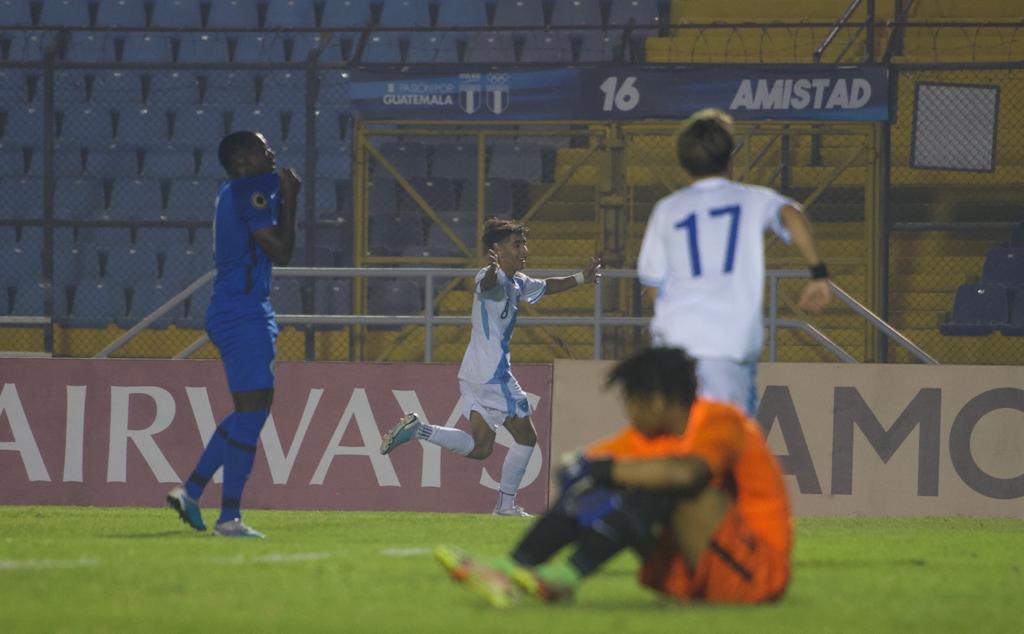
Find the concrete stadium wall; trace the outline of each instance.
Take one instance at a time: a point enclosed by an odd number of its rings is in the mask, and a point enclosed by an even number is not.
[[[760,403],[758,416],[786,473],[795,512],[799,515],[889,516],[950,516],[955,515],[1024,517],[1024,367],[807,364],[762,364],[759,369]],[[617,395],[601,390],[610,362],[556,360],[554,367],[552,453],[554,457],[615,431],[627,419]]]
[[[140,505],[160,506],[168,489],[188,476],[217,422],[231,410],[231,402],[220,362],[199,360],[173,361],[38,359],[0,358],[0,504]],[[424,442],[413,442],[384,457],[379,454],[380,437],[405,411],[418,411],[429,423],[466,428],[457,381],[457,364],[367,364],[277,363],[277,386],[271,419],[264,428],[254,470],[243,500],[248,508],[491,512],[506,448],[499,446],[487,461],[468,460]],[[539,434],[538,449],[527,469],[519,500],[528,511],[540,512],[547,506],[547,494],[552,366],[519,364],[514,371],[538,409],[533,419]],[[208,508],[220,505],[220,484],[212,484],[203,501]],[[503,428],[497,443],[510,445],[512,438]]]

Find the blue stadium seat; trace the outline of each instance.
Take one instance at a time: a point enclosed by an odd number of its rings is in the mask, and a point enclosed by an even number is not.
[[[369,283],[368,296],[368,310],[370,314],[381,315],[410,315],[421,314],[423,310],[423,289],[417,282],[410,279],[373,278]]]
[[[602,26],[600,0],[555,0],[551,18],[551,25],[568,27],[581,26]]]
[[[23,245],[17,242],[0,245],[0,278],[10,282],[14,282],[20,279],[31,280],[39,280],[42,275],[42,260],[40,248],[31,248],[31,245]]]
[[[291,168],[295,169],[301,174],[309,173],[305,166],[305,148],[298,145],[292,146],[276,143],[271,139],[269,142],[276,156],[276,162],[278,169],[285,168]]]
[[[26,159],[26,153],[22,148],[0,150],[0,177],[7,178],[21,177],[25,175]]]
[[[393,64],[402,62],[402,58],[399,37],[393,33],[385,32],[376,32],[369,36],[364,47],[362,59],[363,63]]]
[[[392,142],[380,144],[380,152],[398,171],[404,178],[425,178],[428,174],[427,148],[421,143],[415,142],[398,143]],[[383,168],[375,165],[374,170],[383,172]]]
[[[29,316],[38,316],[44,314],[46,290],[45,286],[33,280],[17,280],[13,300],[10,309],[10,315]]]
[[[405,28],[410,27],[427,28],[431,27],[429,8],[427,0],[384,0],[379,23],[382,28]]]
[[[459,57],[457,43],[457,38],[455,34],[437,31],[414,32],[410,38],[406,62],[411,63],[429,64],[434,63],[459,63]]]
[[[139,179],[119,179],[113,181],[110,202],[107,212],[108,217],[113,220],[157,220],[161,218],[163,211],[162,195],[159,181]]]
[[[490,178],[484,182],[484,205],[488,216],[513,217],[513,197],[510,183],[506,179],[498,178]],[[459,199],[458,211],[475,212],[477,207],[477,190],[474,181],[468,180],[463,182]]]
[[[319,76],[320,82],[318,96],[318,105],[322,108],[344,109],[351,103],[350,86],[351,78],[341,71],[322,71]]]
[[[989,284],[1001,284],[1005,286],[1024,286],[1024,248],[1018,247],[992,249],[986,256],[982,274],[982,282]]]
[[[158,278],[158,259],[157,252],[146,248],[138,248],[143,245],[129,245],[116,245],[108,247],[100,246],[100,250],[106,252],[106,262],[103,272],[103,279],[115,281],[124,286],[131,286],[138,282],[152,282]]]
[[[29,0],[3,0],[0,4],[0,26],[33,26],[30,3]]]
[[[206,27],[211,28],[238,28],[255,29],[259,27],[258,20],[258,10],[256,0],[220,0],[211,4]]]
[[[135,0],[99,0],[98,4],[95,27],[146,27],[146,22],[145,8],[142,2]]]
[[[476,232],[476,217],[474,213],[464,212],[450,212],[441,214],[442,219],[447,227],[459,238],[473,255],[477,239]],[[426,247],[429,255],[434,256],[461,257],[465,255],[448,236],[438,224],[432,222],[428,228]]]
[[[154,3],[151,25],[155,27],[186,28],[202,28],[200,4],[198,0],[161,0]],[[212,6],[221,3],[212,3]]]
[[[93,103],[120,107],[127,103],[141,106],[143,99],[141,75],[130,71],[99,71],[94,77],[91,98]]]
[[[126,304],[125,289],[121,285],[111,281],[90,279],[81,281],[75,285],[71,307],[71,311],[68,317],[68,325],[73,327],[92,328],[102,328],[115,321],[124,317],[126,313]]]
[[[487,19],[486,4],[477,0],[441,0],[438,11],[437,27],[441,28],[448,27],[482,27],[487,26]]]
[[[264,27],[269,28],[311,28],[316,26],[314,6],[313,0],[269,0]]]
[[[280,112],[260,108],[254,109],[240,108],[235,111],[230,128],[231,131],[248,130],[260,132],[273,144],[283,138]]]
[[[449,179],[437,178],[414,178],[409,182],[415,192],[436,212],[449,212],[455,209],[455,200],[454,185]],[[403,212],[425,213],[420,205],[399,185],[396,189],[398,198],[398,209]]]
[[[149,92],[147,96],[147,102],[153,107],[169,107],[196,106],[200,103],[199,90],[199,81],[196,75],[190,72],[166,71],[159,71],[152,76]]]
[[[526,63],[550,63],[569,64],[573,63],[572,43],[569,34],[563,31],[547,32],[537,32],[528,32],[525,36],[521,62]]]
[[[105,197],[103,189],[103,183],[98,179],[85,178],[77,179],[57,178],[54,194],[54,213],[56,218],[63,219],[72,219],[99,220],[105,211]]]
[[[65,61],[81,63],[111,63],[117,61],[115,38],[106,33],[96,33],[77,31],[72,33],[68,44],[63,51]]]
[[[183,64],[222,63],[227,63],[230,57],[227,36],[221,33],[204,33],[200,34],[187,35],[181,38],[177,62]]]
[[[166,213],[169,220],[212,220],[215,202],[220,184],[216,180],[198,178],[189,180],[173,180],[170,185]]]
[[[144,153],[142,157],[142,164],[141,177],[155,179],[189,179],[194,178],[196,174],[194,153],[189,149],[183,150],[172,145],[159,150],[151,150]]]
[[[351,280],[347,278],[318,278],[314,283],[314,300],[313,313],[324,315],[347,315],[352,313]]]
[[[334,0],[325,3],[320,26],[326,29],[333,28],[356,28],[366,26],[369,22],[371,17],[370,4],[371,0]]]
[[[348,139],[348,118],[332,108],[318,110],[316,118],[315,127],[318,140],[332,147]],[[300,135],[304,133],[304,119],[293,118],[292,130],[289,137],[296,134]]]
[[[168,143],[168,120],[165,112],[152,109],[130,107],[118,112],[118,123],[115,141],[119,143],[130,144],[143,148],[163,146]]]
[[[333,220],[338,217],[340,209],[338,198],[338,190],[337,181],[327,178],[317,178],[315,181],[315,210],[317,219]]]
[[[302,280],[298,278],[291,278],[275,277],[272,281],[270,300],[275,312],[279,314],[302,314],[306,312],[303,306],[302,295]]]
[[[382,177],[378,176],[373,178],[369,182],[368,191],[369,213],[371,216],[378,215],[389,215],[397,212],[397,206],[396,189],[395,181],[389,177]]]
[[[940,332],[945,335],[958,336],[971,336],[988,335],[1008,322],[1009,312],[1007,293],[1004,286],[996,284],[964,284],[957,289],[951,320],[940,325]]]
[[[174,143],[196,146],[210,145],[215,146],[225,134],[225,124],[223,112],[209,108],[201,108],[193,110],[178,110],[173,117],[174,123],[171,138]]]
[[[0,107],[6,109],[12,107],[18,107],[28,103],[29,99],[29,88],[27,76],[24,71],[16,69],[0,69]]]
[[[179,317],[174,320],[175,325],[179,328],[202,330],[205,326],[205,315],[212,293],[212,281],[197,290],[190,296],[186,302],[186,317]]]
[[[505,32],[497,32],[479,31],[471,34],[468,41],[465,56],[465,62],[472,64],[516,64],[515,46],[512,36]]]
[[[328,224],[324,223],[317,225],[314,235],[316,248],[323,247],[331,249],[335,252],[336,266],[352,266],[353,238],[351,220],[351,213],[341,222],[336,222]],[[341,188],[345,189],[344,183]]]
[[[64,112],[59,137],[63,143],[80,143],[85,146],[105,145],[111,143],[113,139],[112,112],[105,107],[87,107],[76,109],[69,109]]]
[[[173,62],[171,39],[166,33],[156,33],[150,34],[137,32],[128,34],[125,39],[122,55],[122,61],[126,63],[169,63]]]
[[[488,176],[512,180],[523,180],[529,182],[539,182],[543,180],[543,162],[541,149],[535,145],[520,144],[512,145],[501,143],[493,146],[491,158],[488,169]]]
[[[91,27],[88,3],[77,0],[44,0],[39,19],[39,26],[63,27]]]
[[[216,148],[209,148],[199,153],[199,163],[197,173],[197,177],[211,179],[223,179],[227,177],[224,168],[220,165]]]
[[[54,73],[54,100],[58,108],[76,107],[87,102],[87,86],[86,73],[81,70],[59,70]],[[43,90],[39,86],[37,91]]]
[[[54,175],[59,178],[64,177],[79,177],[83,175],[84,169],[84,158],[82,148],[75,146],[66,147],[58,146],[54,152]],[[44,155],[43,150],[40,148],[31,150],[29,170],[29,176],[43,176],[43,161]]]
[[[656,25],[660,23],[658,0],[612,0],[610,7],[608,25],[627,25],[632,19],[637,26]]]
[[[284,40],[279,34],[243,34],[238,37],[235,45],[233,61],[237,63],[281,63],[286,62],[284,44]]]
[[[259,101],[263,106],[278,109],[289,107],[300,108],[305,104],[305,78],[301,73],[285,72],[275,72],[265,77],[263,83]]]
[[[130,301],[126,318],[118,321],[118,325],[124,328],[130,328],[172,298],[175,292],[158,281],[150,280],[140,280],[135,284],[131,286],[129,294]],[[185,315],[185,303],[183,302],[169,312],[148,326],[148,328],[166,328],[176,319]]]
[[[85,175],[97,178],[136,178],[139,173],[139,160],[138,153],[133,149],[113,149],[109,150],[87,150],[85,160]]]
[[[1024,286],[1017,286],[1009,289],[1010,303],[1009,307],[1010,311],[1008,321],[1006,324],[1000,327],[1001,333],[1008,336],[1024,336]]]
[[[212,220],[213,210],[211,208],[207,218],[211,223],[207,226],[195,229],[193,235],[191,242],[192,248],[198,252],[202,252],[209,251],[210,258],[202,260],[204,265],[209,264],[204,270],[208,270],[212,268],[212,255],[213,243]]]
[[[406,247],[414,246],[421,247],[425,244],[425,231],[422,213],[408,212],[401,212],[397,214],[386,214],[372,215],[370,219],[368,239],[371,255],[400,255]]]
[[[621,45],[621,35],[600,31],[588,31],[581,34],[578,61],[580,63],[597,63],[613,61],[618,58],[618,50]]]
[[[5,178],[0,180],[0,217],[11,218],[42,218],[43,194],[42,180],[38,178]]]
[[[183,251],[189,246],[189,235],[187,229],[175,227],[161,227],[157,228],[143,227],[136,230],[137,234],[133,243],[137,248],[150,251],[159,254],[168,254],[172,252]],[[162,273],[166,273],[166,268],[162,268]]]
[[[545,26],[543,8],[541,0],[497,0],[493,25],[502,27]]]
[[[4,61],[19,62],[42,61],[44,53],[54,42],[55,33],[51,31],[46,32],[30,31],[17,31],[6,34],[7,46],[6,57]]]
[[[340,151],[336,148],[325,148],[317,150],[317,157],[316,176],[337,179],[346,179],[351,178],[351,153],[344,151]]]
[[[256,103],[256,87],[253,74],[246,72],[238,72],[236,73],[210,73],[206,80],[206,85],[204,99],[204,105],[217,105],[239,107]]]
[[[435,147],[433,157],[431,175],[435,177],[455,178],[460,179],[473,177],[477,170],[477,152],[474,146],[458,144],[440,144]]]
[[[1010,239],[1009,246],[1014,247],[1020,247],[1024,246],[1024,221],[1014,227]]]
[[[312,50],[324,47],[326,41],[337,44],[341,37],[324,38],[319,34],[295,34],[291,41],[291,50],[288,61],[295,62],[303,62],[307,60],[309,55]],[[334,59],[325,59],[321,53],[320,61],[341,61],[340,52],[340,48],[334,48]]]

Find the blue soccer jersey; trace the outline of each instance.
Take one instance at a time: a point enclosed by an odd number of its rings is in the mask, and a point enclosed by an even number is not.
[[[273,316],[269,300],[272,264],[269,258],[252,236],[254,232],[277,223],[280,200],[279,193],[280,177],[276,172],[257,176],[230,179],[222,185],[217,198],[214,231],[215,262],[217,271],[208,316],[216,314],[226,317]]]

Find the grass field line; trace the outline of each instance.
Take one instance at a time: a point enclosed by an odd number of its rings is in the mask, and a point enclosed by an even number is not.
[[[410,547],[406,548],[388,548],[380,551],[381,555],[392,557],[411,557],[429,555],[433,550],[429,548],[417,547]]]
[[[324,552],[301,552],[297,553],[271,553],[255,556],[236,555],[231,557],[219,558],[210,559],[211,563],[227,565],[236,565],[278,563],[300,562],[317,561],[324,560],[332,557],[332,553]]]
[[[35,569],[52,569],[75,568],[89,567],[101,565],[100,559],[93,557],[87,557],[83,556],[76,559],[0,559],[0,570]]]

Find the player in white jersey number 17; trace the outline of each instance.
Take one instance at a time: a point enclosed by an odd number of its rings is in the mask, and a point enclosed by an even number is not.
[[[509,346],[521,300],[536,304],[545,295],[557,293],[600,280],[600,257],[591,257],[582,270],[570,276],[535,279],[523,273],[529,252],[525,226],[515,221],[492,218],[485,223],[482,239],[488,250],[489,265],[480,270],[475,277],[471,336],[458,375],[464,413],[470,424],[469,432],[458,429],[426,424],[414,413],[408,414],[382,438],[381,453],[388,454],[396,447],[415,438],[435,444],[472,459],[483,460],[492,454],[498,426],[505,426],[513,440],[502,467],[498,498],[494,513],[499,515],[522,516],[528,515],[516,502],[516,496],[538,438],[531,419],[532,408],[523,389],[511,372]]]
[[[804,288],[798,304],[802,309],[816,314],[830,302],[831,290],[827,268],[818,255],[810,224],[797,202],[770,189],[729,180],[734,143],[731,117],[721,111],[709,109],[697,113],[682,123],[676,138],[677,159],[694,181],[660,200],[655,206],[648,221],[637,264],[639,280],[656,292],[654,317],[650,327],[653,344],[682,348],[697,360],[698,389],[701,396],[734,403],[753,417],[757,411],[756,366],[763,344],[762,304],[765,281],[764,232],[770,230],[797,248],[809,268],[811,279]]]

